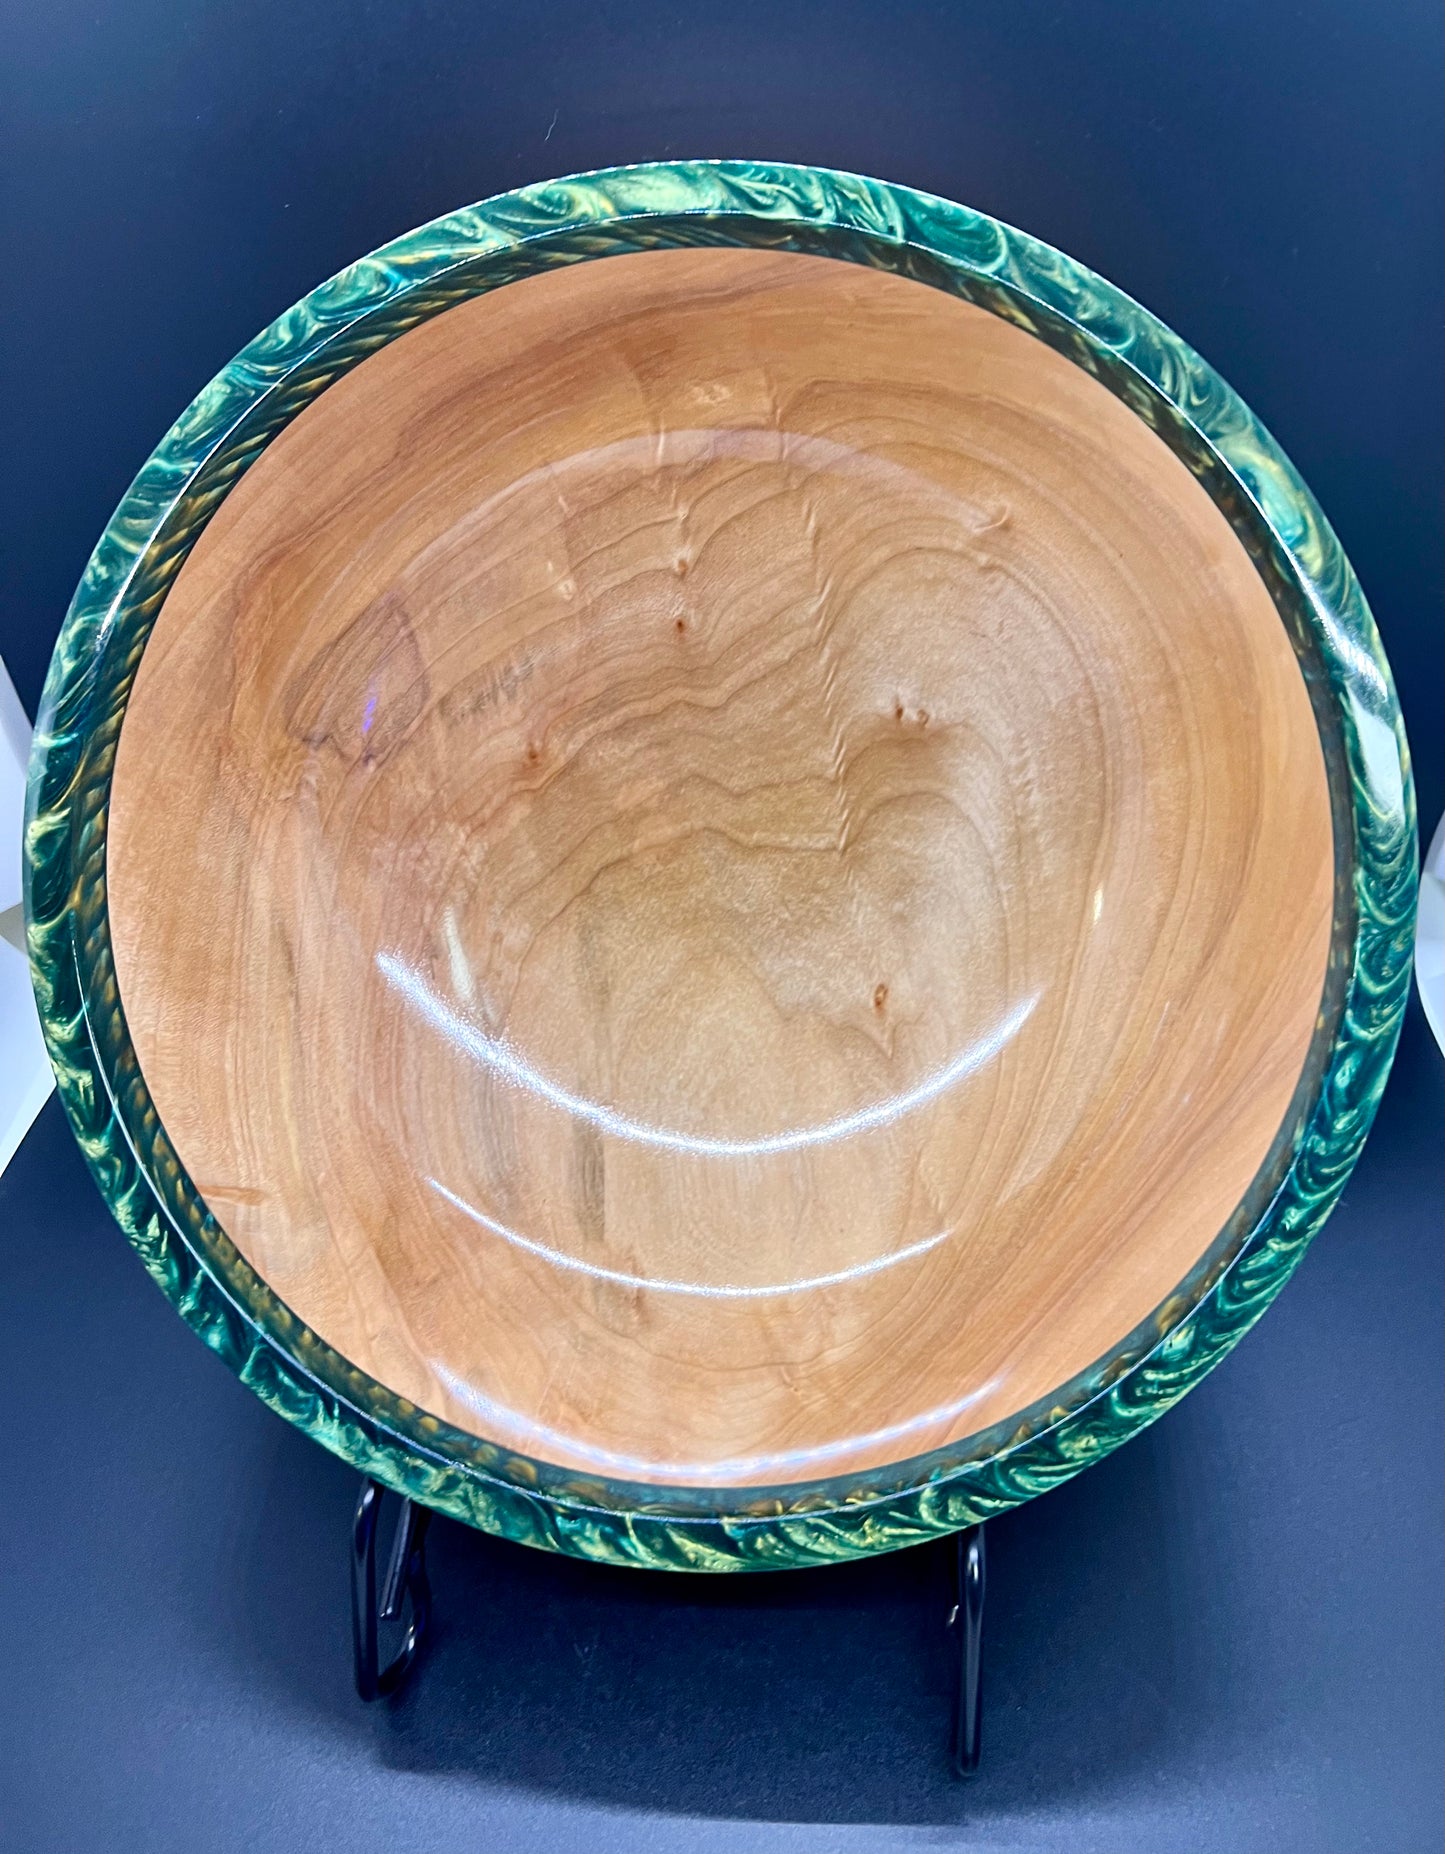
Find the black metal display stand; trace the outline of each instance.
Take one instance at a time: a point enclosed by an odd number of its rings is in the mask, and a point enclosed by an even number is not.
[[[362,1482],[352,1528],[352,1616],[355,1683],[359,1698],[368,1702],[397,1691],[412,1671],[430,1623],[431,1598],[425,1558],[425,1540],[432,1512],[408,1499],[402,1499],[384,1583],[378,1595],[377,1566],[377,1533],[384,1488],[367,1476]],[[410,1617],[400,1649],[384,1668],[379,1661],[379,1624],[400,1621],[409,1605]]]
[[[951,1748],[954,1766],[960,1776],[974,1776],[979,1766],[981,1743],[981,1653],[985,1582],[985,1555],[984,1528],[981,1523],[963,1530],[950,1543],[955,1555],[955,1602],[948,1620],[955,1637],[957,1658],[954,1724]]]
[[[378,1525],[385,1488],[367,1476],[362,1482],[352,1527],[351,1578],[355,1685],[361,1699],[368,1702],[396,1692],[412,1673],[429,1627],[432,1600],[424,1553],[431,1510],[402,1498],[384,1578],[378,1585]],[[984,1527],[980,1523],[961,1532],[948,1543],[954,1555],[954,1601],[947,1620],[956,1656],[955,1706],[950,1746],[954,1767],[961,1776],[973,1776],[979,1765],[981,1734],[981,1650],[985,1579]],[[380,1659],[380,1624],[401,1622],[410,1613],[400,1648],[383,1668]]]

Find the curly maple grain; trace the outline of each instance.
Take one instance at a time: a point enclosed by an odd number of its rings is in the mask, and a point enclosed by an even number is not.
[[[1018,1417],[1123,1343],[1202,1260],[1259,1173],[1293,1100],[1320,1007],[1332,915],[1331,807],[1311,701],[1268,589],[1217,505],[1163,441],[1100,382],[1009,322],[902,277],[785,252],[675,249],[556,270],[451,309],[368,358],[277,436],[211,520],[160,610],[127,706],[111,792],[107,870],[117,979],[139,1065],[179,1160],[243,1257],[312,1333],[399,1398],[477,1436],[568,1469],[664,1486],[741,1488],[878,1471]]]

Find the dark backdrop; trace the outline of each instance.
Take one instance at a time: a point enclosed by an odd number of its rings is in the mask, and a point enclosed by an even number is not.
[[[353,1477],[248,1397],[149,1287],[89,1183],[54,1102],[0,1185],[0,1559],[7,1649],[0,1665],[0,1844],[21,1854],[512,1849],[973,1849],[1439,1854],[1441,1702],[1440,1065],[1414,1005],[1380,1123],[1342,1206],[1277,1307],[1216,1375],[1151,1432],[1079,1480],[992,1526],[985,1776],[962,1789],[945,1772],[942,1560],[934,1548],[850,1568],[736,1581],[667,1580],[558,1562],[439,1523],[433,1553],[441,1623],[421,1678],[401,1701],[366,1712],[349,1695],[344,1548]],[[1182,331],[1250,400],[1318,491],[1371,595],[1402,690],[1427,822],[1441,805],[1441,25],[1437,0],[936,4],[429,4],[327,0],[0,0],[1,246],[4,253],[0,647],[32,712],[60,616],[89,549],[138,464],[191,394],[272,316],[346,261],[439,212],[520,182],[618,160],[720,153],[830,163],[945,192],[1031,230],[1101,270]]]

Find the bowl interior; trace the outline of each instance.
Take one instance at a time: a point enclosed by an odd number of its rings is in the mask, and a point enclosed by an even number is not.
[[[418,1407],[535,1457],[636,1481],[742,1487],[845,1474],[916,1456],[1028,1408],[1119,1345],[1201,1258],[1246,1194],[1287,1112],[1318,1014],[1331,928],[1332,838],[1323,756],[1303,678],[1270,597],[1226,519],[1165,443],[1098,382],[1020,329],[918,282],[816,256],[732,249],[654,251],[558,269],[457,306],[384,347],[325,392],[266,448],[205,529],[159,613],[124,717],[112,788],[106,871],[120,1001],[160,1120],[203,1197],[254,1269],[335,1350]]]

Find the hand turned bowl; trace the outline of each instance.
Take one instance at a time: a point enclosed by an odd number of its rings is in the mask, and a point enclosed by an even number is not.
[[[958,205],[822,170],[707,163],[626,169],[523,190],[437,222],[350,268],[273,325],[200,395],[141,473],[92,559],[57,646],[36,741],[27,847],[33,970],[64,1102],[103,1191],[164,1292],[263,1399],[345,1458],[430,1505],[523,1541],[611,1561],[716,1570],[818,1562],[903,1545],[984,1517],[1068,1477],[1163,1411],[1220,1357],[1276,1293],[1343,1186],[1384,1084],[1408,981],[1415,858],[1408,761],[1390,676],[1359,588],[1316,504],[1264,429],[1196,355],[1129,299],[1054,250]]]

